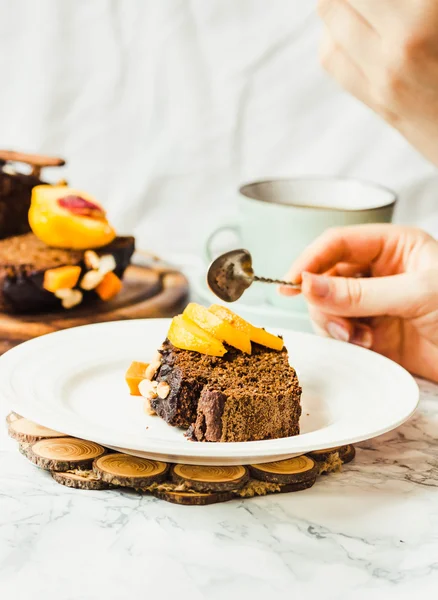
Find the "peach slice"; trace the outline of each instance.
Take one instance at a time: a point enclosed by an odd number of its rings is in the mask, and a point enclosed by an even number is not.
[[[45,271],[44,275],[43,288],[53,293],[61,289],[70,289],[74,288],[78,281],[81,271],[81,266],[62,266]]]
[[[111,299],[120,292],[123,286],[122,282],[112,271],[106,274],[101,282],[95,289],[96,292],[103,301],[107,301]]]
[[[233,327],[226,321],[211,312],[206,307],[190,302],[182,314],[190,319],[200,327],[209,333],[217,339],[230,345],[248,354],[251,354],[251,342],[248,334]]]
[[[234,313],[226,307],[219,305],[213,305],[208,309],[215,315],[231,324],[234,328],[247,334],[253,342],[278,351],[282,350],[284,344],[281,338],[270,333],[261,328],[256,327]]]
[[[33,188],[29,213],[29,223],[32,230],[37,237],[49,246],[81,250],[96,248],[109,244],[117,234],[108,222],[105,212],[98,202],[91,196],[81,191],[64,186],[39,185]]]
[[[125,380],[129,388],[131,395],[141,396],[139,389],[139,385],[146,377],[145,373],[149,363],[145,363],[137,361],[133,361],[127,371],[125,375]]]
[[[212,356],[222,356],[227,352],[222,343],[195,323],[183,315],[177,315],[172,321],[168,333],[168,339],[174,346],[178,348]]]

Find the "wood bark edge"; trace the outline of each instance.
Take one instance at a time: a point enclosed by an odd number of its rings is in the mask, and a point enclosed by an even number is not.
[[[207,505],[224,502],[231,500],[236,496],[231,492],[200,493],[195,493],[171,491],[161,491],[157,490],[152,492],[154,496],[162,500],[176,504],[193,506]]]
[[[85,490],[97,490],[108,489],[109,485],[94,475],[92,471],[84,471],[76,470],[73,472],[61,472],[51,471],[52,478],[58,483],[67,487]]]

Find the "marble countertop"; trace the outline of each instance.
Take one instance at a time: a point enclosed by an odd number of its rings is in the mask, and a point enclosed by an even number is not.
[[[429,597],[438,585],[438,386],[420,381],[422,395],[419,410],[409,422],[392,433],[358,445],[356,460],[345,467],[342,473],[320,478],[312,489],[300,493],[271,496],[204,507],[183,507],[128,492],[112,491],[79,491],[62,487],[23,458],[3,427],[0,434],[0,597],[9,600],[81,600],[145,598],[158,593],[160,598],[205,599],[287,597],[337,599],[348,600]],[[7,409],[0,401],[0,413],[5,416]]]

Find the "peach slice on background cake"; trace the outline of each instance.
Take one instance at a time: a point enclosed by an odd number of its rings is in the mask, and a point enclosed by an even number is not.
[[[226,349],[221,342],[194,322],[183,315],[179,315],[173,318],[167,336],[170,342],[176,347],[180,349],[192,351],[208,355],[221,357],[226,353]]]
[[[245,332],[232,327],[228,322],[211,312],[206,307],[190,302],[182,314],[188,318],[217,339],[230,345],[248,354],[251,354],[251,343],[249,335]]]
[[[83,250],[102,247],[112,242],[116,236],[116,233],[107,220],[105,211],[93,197],[79,190],[63,186],[40,185],[33,188],[29,213],[29,224],[34,234],[43,242],[49,246],[79,250]]]
[[[283,349],[284,344],[281,338],[270,333],[261,328],[256,327],[234,313],[226,307],[217,304],[210,306],[209,311],[226,321],[236,329],[247,334],[252,342],[256,343],[275,350],[280,351]]]

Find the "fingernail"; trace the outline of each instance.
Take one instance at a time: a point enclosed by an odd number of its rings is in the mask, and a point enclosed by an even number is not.
[[[350,338],[350,335],[348,330],[340,324],[336,322],[329,322],[326,328],[329,335],[333,338],[341,341],[348,342]]]
[[[301,291],[291,287],[280,285],[277,289],[278,293],[282,295],[289,296],[294,296],[300,293],[300,292]]]
[[[328,296],[330,290],[329,279],[323,276],[303,274],[303,280],[306,281],[306,280],[310,282],[310,293],[315,296],[323,298]]]
[[[373,341],[373,336],[371,330],[367,328],[359,328],[361,329],[356,329],[351,340],[352,343],[363,347],[369,349],[372,347]]]

